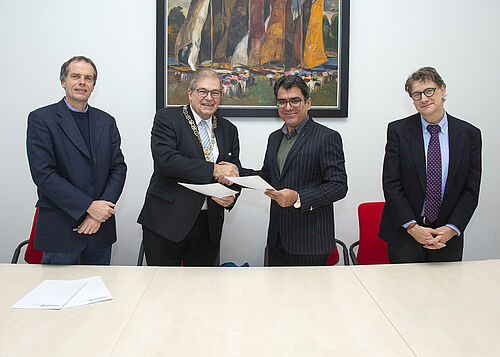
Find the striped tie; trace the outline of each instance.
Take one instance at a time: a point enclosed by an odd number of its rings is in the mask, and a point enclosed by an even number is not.
[[[202,146],[205,148],[209,148],[210,146],[210,135],[208,130],[208,126],[206,120],[201,120],[199,124],[200,137],[202,142]],[[214,163],[213,153],[213,149],[211,150],[208,156],[210,161]]]

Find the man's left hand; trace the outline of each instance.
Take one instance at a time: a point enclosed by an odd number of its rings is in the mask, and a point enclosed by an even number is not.
[[[79,226],[78,229],[78,233],[81,234],[94,234],[99,230],[101,223],[88,214],[83,221]]]
[[[230,205],[234,202],[235,198],[235,195],[230,195],[232,196],[227,196],[222,198],[212,197],[213,200],[220,205],[224,207],[226,207]]]
[[[289,207],[293,205],[297,200],[299,194],[295,191],[290,189],[274,190],[267,189],[264,193],[273,200],[277,202],[281,207]]]
[[[439,238],[439,242],[443,244],[445,244],[452,238],[456,235],[458,234],[455,230],[447,226],[442,226],[437,228],[434,230],[438,233],[435,236],[435,238]]]

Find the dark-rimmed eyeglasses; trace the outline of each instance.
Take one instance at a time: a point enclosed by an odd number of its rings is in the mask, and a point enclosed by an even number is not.
[[[209,90],[202,88],[198,88],[200,89],[195,89],[196,93],[202,98],[204,98],[210,93],[212,98],[217,99],[221,97],[222,93],[220,90]]]
[[[411,93],[410,92],[410,97],[415,101],[417,101],[421,99],[423,94],[427,97],[432,97],[435,93],[436,89],[440,87],[439,86],[427,88],[423,91],[418,91]]]
[[[284,99],[279,99],[276,101],[278,108],[282,109],[286,107],[289,102],[292,108],[296,108],[300,107],[302,102],[306,100],[304,99],[299,97],[295,97],[288,100]]]

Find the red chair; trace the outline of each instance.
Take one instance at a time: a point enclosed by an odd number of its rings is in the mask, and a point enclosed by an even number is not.
[[[358,206],[359,234],[359,240],[351,245],[349,249],[349,252],[354,265],[389,264],[387,243],[380,238],[378,236],[379,225],[382,212],[384,206],[384,202],[366,202],[368,203],[363,203]],[[355,254],[354,249],[358,245],[357,255]]]
[[[24,259],[27,263],[34,264],[39,264],[41,263],[43,252],[39,251],[34,248],[34,240],[35,230],[38,213],[38,208],[36,208],[29,240],[25,240],[18,245],[15,250],[11,262],[13,264],[17,264],[18,260],[22,247],[27,244],[27,247],[25,252]]]

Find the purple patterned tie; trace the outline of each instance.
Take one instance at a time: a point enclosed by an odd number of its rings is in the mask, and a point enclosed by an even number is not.
[[[425,199],[424,215],[426,222],[431,223],[437,219],[441,203],[442,177],[442,171],[441,154],[439,138],[438,136],[440,129],[439,125],[428,125],[427,128],[431,136],[428,147],[427,156],[426,194]]]

